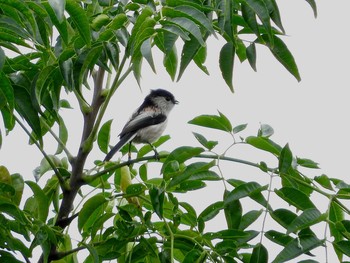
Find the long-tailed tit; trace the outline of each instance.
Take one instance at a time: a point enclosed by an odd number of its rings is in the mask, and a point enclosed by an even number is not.
[[[173,95],[173,94],[168,91],[161,89],[151,90],[150,94],[146,96],[142,104],[132,115],[130,119],[126,124],[119,135],[120,136],[120,140],[110,151],[105,157],[104,161],[109,161],[112,157],[121,147],[127,143],[147,143],[151,145],[157,157],[158,154],[155,148],[152,144],[154,142],[161,136],[166,127],[169,113],[178,102]],[[130,158],[130,150],[129,152],[129,160]]]

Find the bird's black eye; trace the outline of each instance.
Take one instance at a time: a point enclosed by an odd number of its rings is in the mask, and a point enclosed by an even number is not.
[[[168,101],[170,101],[172,99],[169,97],[164,98]]]

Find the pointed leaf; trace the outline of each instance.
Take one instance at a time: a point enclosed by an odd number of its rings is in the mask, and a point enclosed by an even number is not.
[[[295,238],[292,242],[288,243],[285,247],[277,256],[272,262],[273,263],[283,262],[294,259],[295,258],[313,249],[322,245],[323,245],[323,241],[312,235],[304,235],[299,238],[299,240]]]
[[[60,115],[59,118],[59,123],[58,121],[59,129],[59,134],[60,144],[59,142],[58,147],[55,154],[56,155],[61,153],[66,145],[66,144],[68,140],[68,131],[63,119]]]
[[[276,194],[284,200],[289,204],[294,206],[299,209],[304,211],[305,210],[311,208],[316,208],[308,196],[299,190],[294,188],[288,187],[284,187],[279,190],[277,189],[275,190]]]
[[[102,125],[97,138],[98,145],[100,149],[103,153],[107,154],[109,149],[108,148],[110,140],[110,136],[111,124],[113,120],[109,120]]]
[[[286,45],[281,39],[274,35],[273,37],[274,41],[274,45],[273,46],[269,46],[270,50],[275,57],[298,81],[301,81],[301,78],[296,63],[292,54],[289,50]],[[263,35],[264,40],[266,41],[266,35]]]
[[[219,60],[219,64],[222,75],[226,83],[229,87],[232,93],[234,91],[233,86],[233,72],[234,66],[235,48],[232,42],[227,42],[222,48],[220,52]]]
[[[49,210],[49,200],[48,198],[40,187],[36,183],[29,181],[24,182],[31,188],[36,205],[37,209],[37,213],[38,219],[42,221],[42,222],[46,222]]]
[[[246,54],[248,61],[250,65],[254,71],[257,71],[256,64],[256,50],[255,43],[251,43],[247,48],[246,50]]]
[[[78,228],[81,233],[84,228],[86,230],[93,225],[94,222],[100,217],[103,212],[103,208],[107,201],[106,197],[102,194],[97,194],[86,201],[83,206],[79,213],[78,220]]]
[[[279,159],[279,167],[278,167],[280,175],[281,174],[287,174],[290,167],[291,167],[293,159],[292,153],[290,149],[288,144],[287,143],[283,149],[282,150]]]
[[[70,16],[78,30],[80,35],[84,41],[89,47],[91,43],[91,41],[90,26],[86,11],[75,1],[73,0],[66,0],[66,10]]]
[[[250,260],[249,263],[261,263],[268,262],[268,252],[266,248],[261,244],[259,244],[254,247],[252,255]]]
[[[224,202],[220,201],[217,202],[210,205],[201,212],[198,217],[199,218],[203,219],[204,222],[208,221],[215,217],[224,207]]]
[[[218,141],[209,141],[202,135],[198,133],[193,132],[193,133],[195,137],[202,145],[203,146],[209,150],[212,150],[218,143]]]
[[[152,205],[152,206],[158,217],[162,219],[163,217],[163,210],[165,193],[164,190],[161,189],[156,187],[151,187],[153,188],[149,189],[149,193]]]
[[[155,67],[152,55],[151,48],[152,48],[151,41],[150,39],[146,39],[141,45],[141,53],[144,58],[145,56],[145,58],[151,67],[154,73],[156,73]]]
[[[269,139],[262,137],[261,137],[250,136],[246,138],[246,142],[254,147],[271,153],[277,156],[279,155],[282,149],[281,147]]]
[[[325,214],[323,215],[322,216],[318,209],[314,208],[310,208],[303,211],[303,213],[293,220],[287,229],[287,234],[289,234],[293,232],[295,232],[304,228],[309,227],[325,219]]]
[[[317,15],[317,6],[315,0],[306,0],[304,1],[308,2],[312,9],[314,13],[314,16],[316,19]]]
[[[232,127],[230,122],[229,121],[224,115],[220,113],[220,116],[214,115],[204,115],[198,116],[188,122],[188,123],[204,127],[221,130],[223,131],[230,132],[232,131]]]

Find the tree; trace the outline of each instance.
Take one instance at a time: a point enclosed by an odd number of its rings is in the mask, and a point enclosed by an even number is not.
[[[140,85],[141,68],[143,59],[155,70],[151,51],[158,48],[164,55],[164,66],[171,78],[179,81],[192,60],[205,74],[206,41],[212,34],[225,41],[220,53],[219,65],[223,78],[233,92],[232,78],[235,58],[248,61],[255,70],[256,45],[266,45],[277,59],[296,79],[300,80],[298,69],[292,55],[280,37],[284,32],[277,3],[273,0],[215,1],[89,1],[59,0],[39,1],[1,0],[0,5],[0,107],[6,134],[18,126],[26,132],[30,141],[43,154],[43,160],[35,171],[37,181],[24,181],[21,175],[9,172],[5,166],[0,166],[1,258],[7,262],[20,262],[14,255],[20,253],[26,262],[30,262],[35,248],[40,247],[42,255],[40,261],[78,262],[77,253],[82,250],[88,250],[87,263],[116,259],[120,262],[193,262],[268,262],[267,239],[281,246],[281,250],[273,262],[283,262],[304,254],[311,255],[311,250],[320,246],[329,246],[326,235],[318,235],[312,227],[325,223],[333,239],[330,243],[341,261],[344,255],[349,255],[349,222],[345,217],[350,211],[340,200],[349,198],[349,185],[338,179],[321,176],[310,179],[303,172],[305,168],[318,168],[317,163],[308,159],[297,158],[287,145],[281,146],[272,140],[273,128],[263,124],[256,135],[241,138],[240,134],[247,125],[233,126],[222,112],[215,115],[202,115],[190,120],[191,124],[227,133],[233,138],[227,149],[239,144],[244,144],[272,155],[277,165],[269,167],[265,161],[256,163],[227,156],[227,150],[222,153],[214,152],[218,141],[208,139],[197,132],[193,134],[202,147],[184,146],[162,153],[158,160],[150,154],[151,149],[148,145],[136,150],[137,157],[129,161],[87,163],[87,157],[97,145],[104,154],[108,151],[111,121],[105,121],[103,117],[111,99],[127,77],[132,73]],[[178,195],[205,187],[214,181],[222,181],[224,188],[222,200],[216,200],[200,213],[189,203],[178,201]],[[219,168],[224,161],[252,166],[270,177],[271,183],[267,185],[226,178]],[[83,119],[81,140],[76,156],[65,146],[73,128],[67,127],[61,111],[71,108],[72,100],[78,100]],[[206,224],[211,221],[222,211],[228,225],[215,232],[206,231]],[[311,199],[312,195],[324,196],[329,203],[327,211],[322,213]],[[269,199],[272,194],[287,202],[292,208],[272,207]],[[276,223],[271,231],[263,222],[263,229],[255,227],[254,222],[269,217]],[[48,137],[53,137],[57,144],[56,153],[48,153],[45,148]],[[244,212],[243,202],[247,199],[253,200],[259,208]],[[75,224],[81,236],[77,245],[70,236]],[[22,200],[23,187],[31,188],[33,196]],[[162,175],[158,178],[150,178],[149,171],[158,167]],[[171,138],[165,135],[156,143],[157,147]],[[272,190],[272,180],[282,183],[276,190]],[[307,0],[316,14],[315,1]],[[64,92],[68,94],[69,100],[62,99]],[[179,63],[177,51],[180,47],[181,54]]]

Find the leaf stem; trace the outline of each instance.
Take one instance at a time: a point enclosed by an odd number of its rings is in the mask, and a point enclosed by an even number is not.
[[[68,186],[66,182],[54,164],[51,159],[44,150],[34,137],[27,128],[21,121],[21,120],[14,115],[13,115],[16,121],[21,127],[24,131],[34,143],[42,154],[48,163],[51,167],[57,177],[61,187],[64,191],[64,189],[68,189]]]
[[[165,219],[163,217],[164,224],[165,222],[166,227],[169,232],[170,236],[170,251],[171,263],[174,263],[174,235],[169,225]]]

